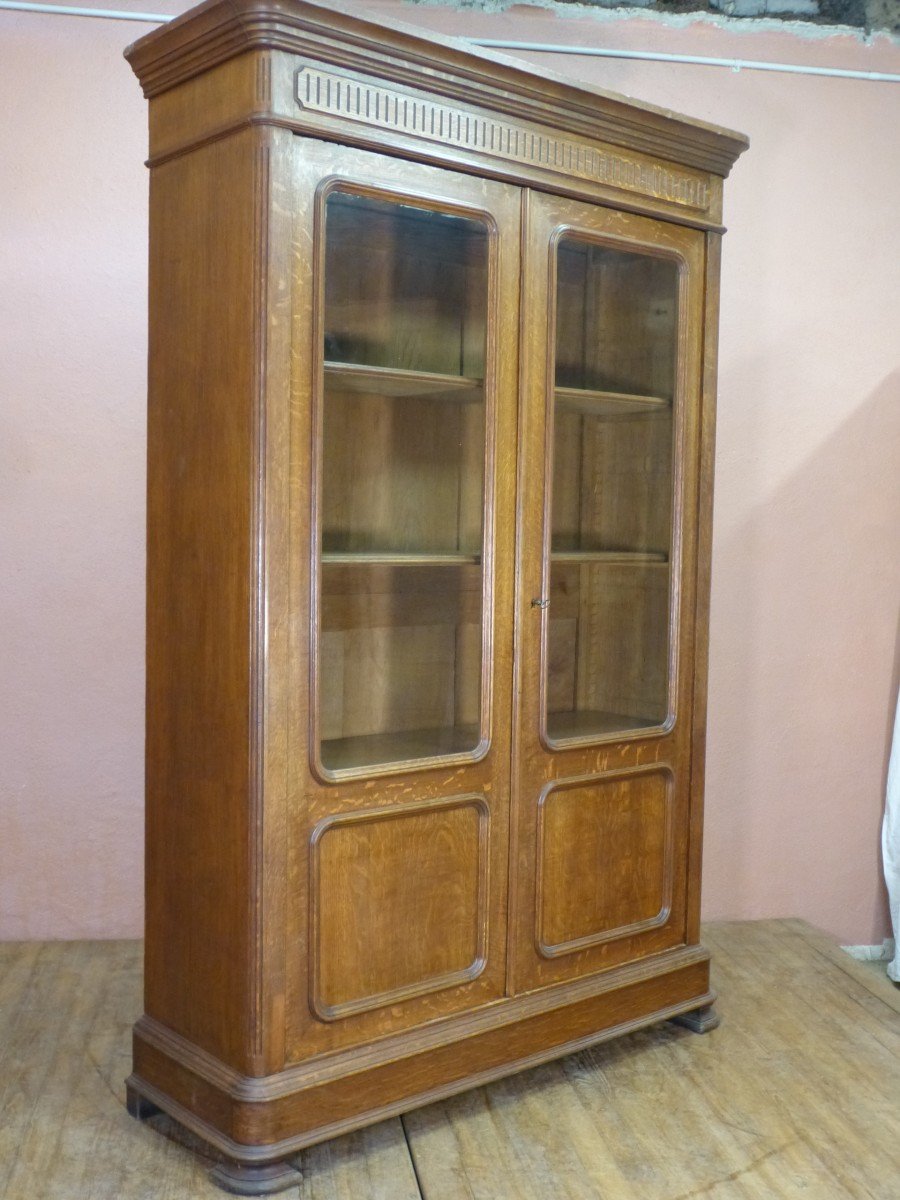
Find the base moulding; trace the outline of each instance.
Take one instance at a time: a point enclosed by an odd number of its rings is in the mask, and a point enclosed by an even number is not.
[[[368,1048],[357,1057],[347,1050],[264,1077],[244,1077],[145,1016],[134,1030],[134,1071],[127,1081],[129,1111],[140,1119],[158,1108],[240,1167],[278,1166],[304,1148],[652,1024],[710,1008],[716,996],[709,990],[708,955],[701,947],[685,947],[658,957],[650,974],[648,963],[622,968],[594,979],[595,994],[584,995],[586,980],[580,980],[573,999],[571,986],[553,989],[561,1003],[544,994],[546,1007],[534,1009],[540,993],[499,1003],[487,1012],[497,1021],[473,1032],[471,1020],[441,1022],[441,1029],[417,1031]],[[219,1185],[236,1191],[241,1179],[221,1177]],[[519,1018],[510,1020],[518,1005]]]

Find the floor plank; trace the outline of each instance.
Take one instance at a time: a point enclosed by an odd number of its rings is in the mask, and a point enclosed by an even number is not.
[[[705,934],[714,954],[714,981],[719,992],[723,1026],[703,1039],[666,1025],[597,1047],[501,1084],[406,1116],[405,1122],[424,1195],[435,1200],[503,1200],[540,1195],[576,1200],[681,1200],[701,1196],[719,1200],[770,1200],[795,1197],[810,1200],[895,1200],[900,1193],[900,1022],[895,1011],[822,950],[820,937],[795,921],[712,925]],[[485,1135],[472,1142],[490,1116],[492,1137],[503,1150],[491,1157]]]
[[[843,951],[836,941],[801,920],[785,920],[780,923],[786,931],[790,931],[801,937],[818,953],[826,958],[896,1012],[900,1014],[900,986],[891,981],[886,972],[887,962],[858,961]]]
[[[703,1038],[668,1024],[648,1029],[311,1149],[302,1155],[303,1179],[290,1200],[708,1200],[898,1200],[900,1184],[900,990],[848,958],[833,942],[800,921],[767,921],[708,925],[704,938],[712,951],[723,1026]],[[123,1081],[129,1069],[130,1026],[140,1009],[140,945],[133,942],[0,944],[0,1197],[7,1200],[218,1200],[200,1144],[162,1115],[140,1125],[125,1114]]]
[[[225,1194],[206,1178],[213,1160],[204,1153],[204,1145],[163,1115],[139,1124],[126,1114],[124,1081],[130,1070],[131,1027],[141,1010],[141,944],[134,942],[0,944],[0,1196],[5,1200],[221,1200]],[[305,1152],[302,1184],[290,1194],[291,1200],[421,1200],[401,1122],[396,1119]]]

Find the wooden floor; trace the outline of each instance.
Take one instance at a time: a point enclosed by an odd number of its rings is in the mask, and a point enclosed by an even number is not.
[[[702,1038],[668,1024],[635,1034],[305,1152],[303,1183],[286,1197],[310,1200],[723,1200],[900,1199],[900,989],[800,921],[708,925],[704,940],[713,952],[722,1028]],[[0,1196],[7,1200],[191,1200],[224,1195],[206,1180],[204,1163],[186,1150],[175,1127],[162,1116],[142,1126],[125,1115],[123,1080],[129,1070],[130,1026],[140,1010],[139,943],[11,943],[0,946]]]

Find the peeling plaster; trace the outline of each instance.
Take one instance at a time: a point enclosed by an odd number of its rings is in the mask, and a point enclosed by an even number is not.
[[[822,41],[838,37],[851,38],[861,45],[868,46],[883,42],[889,45],[900,45],[900,37],[885,29],[866,30],[856,26],[787,19],[778,17],[734,17],[702,10],[684,13],[670,13],[651,6],[653,1],[615,7],[570,3],[565,0],[404,0],[405,4],[412,6],[476,11],[487,14],[501,14],[513,11],[533,9],[551,13],[563,19],[592,20],[600,24],[620,22],[624,19],[644,19],[666,27],[681,29],[704,25],[739,34],[779,33],[792,35],[806,41]]]

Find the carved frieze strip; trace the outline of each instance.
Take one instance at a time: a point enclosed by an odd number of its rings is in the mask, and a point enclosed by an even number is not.
[[[296,73],[296,100],[305,111],[340,117],[367,125],[539,167],[701,211],[709,210],[711,191],[708,178],[699,173],[654,164],[614,149],[602,148],[493,116],[483,116],[457,107],[306,65]]]

